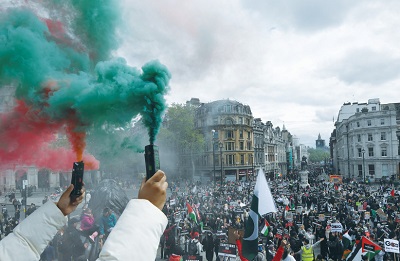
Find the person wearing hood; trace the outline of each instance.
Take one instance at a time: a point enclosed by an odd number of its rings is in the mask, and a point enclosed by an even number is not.
[[[315,247],[319,244],[325,239],[323,238],[322,238],[314,244],[312,246],[307,238],[306,237],[303,241],[303,245],[300,250],[294,254],[298,254],[301,255],[301,260],[304,261],[313,261],[314,259],[313,252]]]

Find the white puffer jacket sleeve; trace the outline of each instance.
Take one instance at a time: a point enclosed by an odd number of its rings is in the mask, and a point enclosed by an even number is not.
[[[110,234],[100,254],[99,260],[103,261],[116,260],[122,261],[133,260],[148,261],[155,260],[160,239],[160,238],[164,231],[168,222],[167,218],[164,213],[147,200],[139,199],[132,199],[129,203]]]
[[[0,260],[14,261],[26,261],[39,260],[41,254],[59,230],[66,225],[67,220],[55,203],[49,201],[30,215],[17,226],[12,233],[0,241]]]

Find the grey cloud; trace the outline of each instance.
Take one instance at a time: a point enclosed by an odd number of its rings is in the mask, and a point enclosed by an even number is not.
[[[400,58],[387,54],[382,51],[378,52],[368,49],[360,49],[349,52],[346,56],[330,69],[331,73],[335,74],[338,79],[348,84],[359,83],[373,84],[374,85],[381,84],[398,78],[400,74]]]

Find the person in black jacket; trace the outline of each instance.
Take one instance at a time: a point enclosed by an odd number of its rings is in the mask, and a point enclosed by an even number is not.
[[[203,248],[206,253],[206,257],[207,261],[211,261],[213,260],[214,252],[214,241],[213,236],[211,232],[207,232],[207,234],[205,238],[204,238],[202,242]]]
[[[78,231],[78,227],[80,223],[80,219],[78,217],[74,217],[69,220],[68,225],[63,236],[61,249],[59,249],[62,254],[63,260],[74,260],[79,261],[83,261],[87,260],[85,256],[85,251],[89,244],[82,241],[80,229]]]

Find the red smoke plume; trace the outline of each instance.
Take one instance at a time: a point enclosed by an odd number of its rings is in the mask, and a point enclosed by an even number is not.
[[[92,155],[83,155],[84,145],[84,135],[78,133],[75,140],[71,140],[73,149],[78,149],[74,152],[73,150],[58,147],[53,143],[57,141],[56,135],[66,124],[71,131],[71,126],[66,122],[53,122],[39,114],[41,112],[30,109],[23,101],[17,101],[17,105],[11,113],[0,115],[0,167],[7,167],[7,164],[12,163],[24,165],[34,165],[40,168],[49,168],[53,170],[71,170],[72,162],[84,159],[85,165],[85,169],[99,169],[99,163]]]

